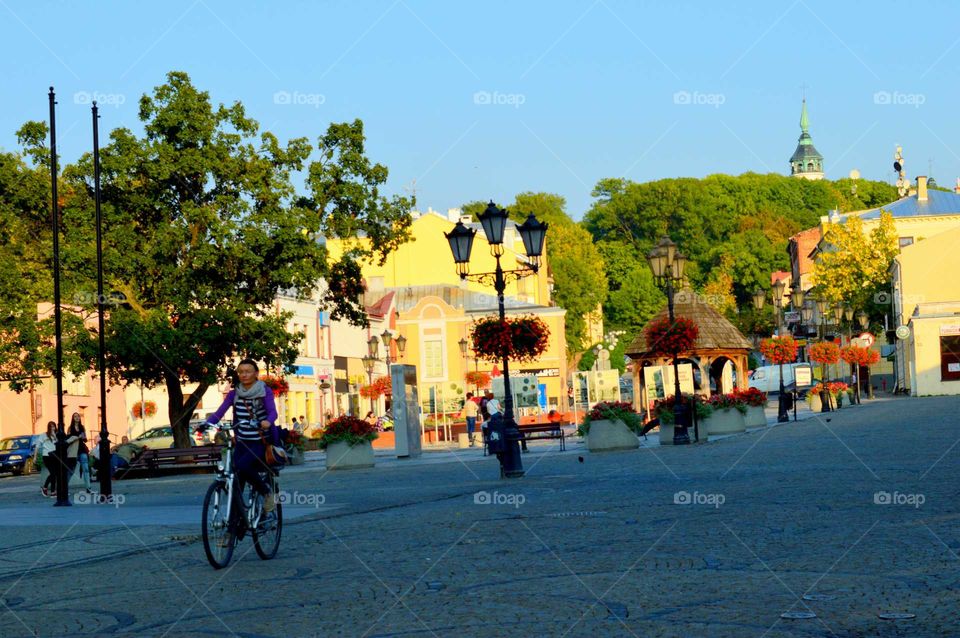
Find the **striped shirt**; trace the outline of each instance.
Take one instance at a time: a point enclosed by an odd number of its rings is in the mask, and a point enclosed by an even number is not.
[[[268,387],[264,397],[251,399],[237,399],[235,390],[231,390],[227,395],[218,410],[207,418],[207,423],[214,424],[218,423],[228,409],[232,408],[234,417],[234,427],[238,441],[261,441],[260,423],[265,420],[273,425],[278,417],[273,394]],[[275,439],[273,443],[277,444],[276,428],[273,427],[267,437]]]

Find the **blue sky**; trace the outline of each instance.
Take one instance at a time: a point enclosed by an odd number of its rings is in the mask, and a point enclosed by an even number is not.
[[[908,176],[931,173],[947,187],[960,175],[960,125],[956,116],[960,68],[959,4],[944,2],[903,3],[883,2],[629,2],[613,0],[460,3],[410,0],[307,2],[265,2],[197,0],[86,3],[0,0],[0,34],[4,104],[0,112],[0,148],[14,149],[16,129],[27,119],[46,119],[48,85],[58,90],[58,141],[63,159],[70,162],[90,147],[90,98],[100,97],[102,132],[121,125],[138,129],[137,100],[173,70],[184,70],[218,102],[242,101],[250,114],[282,139],[304,135],[315,140],[331,121],[364,119],[370,157],[390,168],[389,190],[402,193],[416,181],[418,207],[442,210],[477,198],[506,202],[524,190],[555,192],[567,197],[569,214],[579,219],[592,203],[591,190],[600,178],[624,176],[635,181],[749,171],[785,173],[797,138],[801,91],[806,90],[814,142],[825,158],[827,177],[840,178],[856,167],[867,178],[893,181],[892,159],[896,144],[903,144]]]

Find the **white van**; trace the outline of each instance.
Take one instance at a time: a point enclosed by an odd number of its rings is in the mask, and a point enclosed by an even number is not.
[[[780,365],[768,365],[759,367],[754,370],[750,373],[748,384],[750,388],[754,388],[767,393],[774,393],[779,392],[780,380]],[[801,363],[783,364],[784,385],[788,387],[794,384],[796,375],[795,370],[799,367],[803,367],[810,368],[810,364],[803,362]]]

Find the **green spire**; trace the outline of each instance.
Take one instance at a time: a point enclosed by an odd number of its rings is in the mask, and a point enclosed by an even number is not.
[[[802,108],[800,121],[800,125],[802,133],[808,134],[809,124],[809,120],[806,105],[805,99],[803,99],[802,104]]]

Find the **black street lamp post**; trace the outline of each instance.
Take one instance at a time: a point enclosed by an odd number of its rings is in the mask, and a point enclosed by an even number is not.
[[[362,358],[363,364],[368,373],[368,381],[369,385],[372,385],[372,377],[374,368],[379,360],[378,347],[378,338],[372,335],[368,341],[368,356]],[[370,411],[375,412],[374,396],[370,395]]]
[[[862,330],[866,331],[869,324],[869,317],[865,311],[861,309],[856,316],[858,322]],[[866,369],[866,376],[867,394],[868,398],[872,400],[874,398],[872,384],[870,378],[870,370],[869,366],[864,366]]]
[[[826,314],[829,308],[829,303],[824,299],[815,297],[814,302],[816,306],[819,317],[819,332],[818,337],[821,342],[825,342],[826,332]],[[821,364],[822,378],[821,380],[823,388],[821,395],[822,407],[821,412],[827,412],[832,411],[831,400],[831,394],[827,388],[828,378],[828,370],[826,362]]]
[[[57,188],[57,160],[55,108],[56,102],[54,88],[50,86],[49,95],[50,138],[51,206],[54,289],[55,343],[55,369],[57,404],[57,438],[55,452],[58,463],[54,469],[57,473],[57,499],[54,506],[71,506],[68,494],[68,475],[66,465],[67,452],[66,443],[66,434],[64,430],[64,415],[62,377],[62,325],[60,281],[61,267],[59,244],[59,206]]]
[[[861,404],[860,395],[859,367],[856,362],[850,363],[851,377],[854,382],[855,389],[854,398],[857,405]],[[848,328],[848,337],[847,342],[848,346],[852,346],[852,335],[854,312],[851,306],[847,305],[843,307],[843,312]]]
[[[393,341],[393,334],[386,328],[381,335],[381,340],[385,348],[385,362],[388,374],[389,375],[391,360],[391,345]]]
[[[800,313],[800,320],[799,325],[794,328],[794,334],[803,338],[804,343],[801,347],[799,359],[802,361],[807,361],[806,352],[807,331],[806,327],[810,321],[805,304],[805,294],[798,282],[790,292],[790,302],[794,312]]]
[[[93,144],[96,244],[97,280],[98,338],[98,366],[100,386],[100,432],[99,455],[100,499],[112,497],[110,462],[111,457],[106,404],[106,383],[104,305],[102,231],[98,121],[99,117],[97,104],[94,100],[92,107],[93,129]]]
[[[665,235],[654,249],[648,254],[647,258],[658,285],[664,286],[668,302],[668,312],[670,323],[675,322],[674,307],[674,286],[682,284],[687,258],[676,250],[676,244]],[[673,352],[674,382],[674,445],[690,444],[688,429],[691,423],[692,409],[684,403],[679,382],[678,365],[679,352]]]
[[[470,256],[476,230],[458,222],[450,233],[445,233],[451,249],[458,274],[462,280],[470,279],[483,283],[492,284],[498,296],[499,320],[505,321],[504,294],[508,277],[518,279],[536,273],[539,269],[547,227],[547,223],[539,222],[532,213],[517,229],[522,239],[527,257],[527,266],[507,271],[502,270],[500,259],[504,251],[503,242],[508,216],[508,211],[499,208],[491,201],[483,213],[478,216],[492,254],[496,261],[496,268],[494,272],[470,274],[469,269]],[[504,385],[504,433],[505,451],[499,455],[502,477],[517,478],[524,476],[520,446],[521,435],[515,420],[508,357],[502,358]]]
[[[789,407],[786,397],[786,391],[784,382],[783,363],[778,363],[779,371],[778,410],[778,423],[789,422]],[[778,336],[782,336],[781,331],[782,321],[781,308],[785,286],[784,281],[780,280],[773,285],[774,312],[776,316]],[[762,309],[765,296],[762,290],[757,290],[754,294],[754,302],[755,306],[758,310]]]

